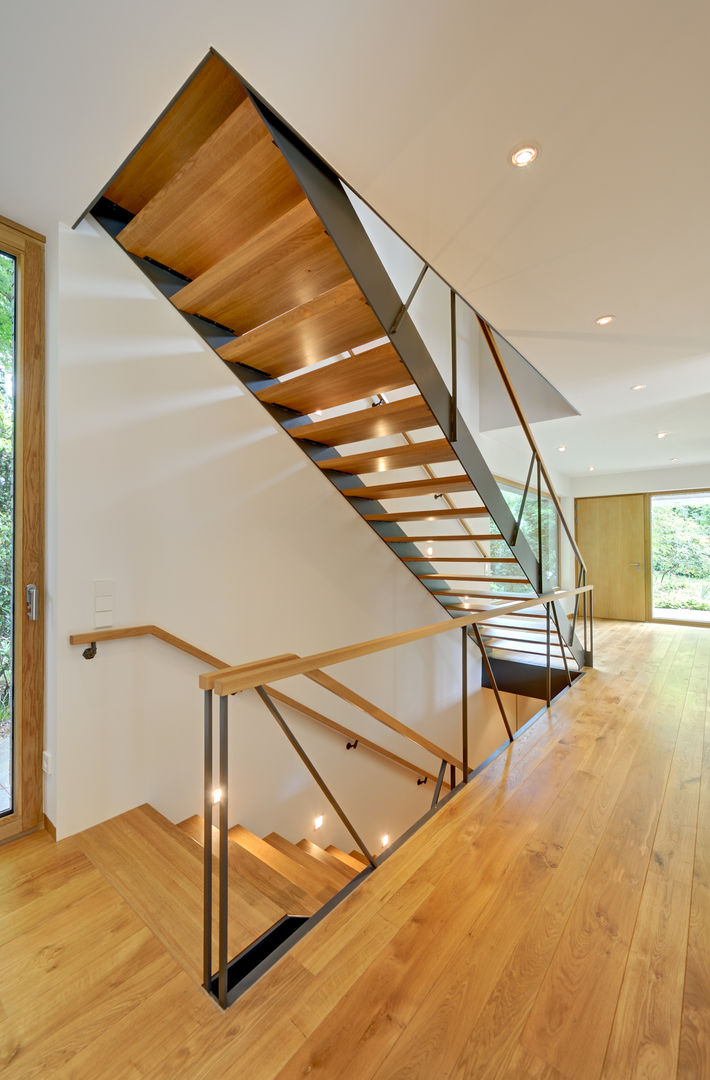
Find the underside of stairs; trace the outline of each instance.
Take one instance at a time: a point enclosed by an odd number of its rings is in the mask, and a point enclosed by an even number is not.
[[[215,52],[210,54],[89,210],[193,326],[411,573],[450,614],[494,607],[505,600],[543,595],[540,562],[516,522],[462,417],[454,412],[450,394],[354,210],[341,180]],[[503,658],[534,667],[550,655],[552,666],[561,670],[573,661],[579,670],[588,659],[559,603],[555,627],[546,620],[543,608],[495,620],[483,627],[483,644],[492,661]],[[517,690],[513,674],[504,689]]]

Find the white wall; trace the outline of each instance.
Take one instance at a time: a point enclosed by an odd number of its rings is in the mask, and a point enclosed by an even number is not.
[[[571,482],[573,497],[613,495],[695,489],[710,489],[710,464],[680,466],[631,472],[623,472],[612,474],[598,474],[573,478]]]
[[[202,700],[196,679],[203,666],[149,638],[100,645],[97,658],[87,663],[67,636],[93,626],[93,581],[108,578],[115,583],[114,625],[156,623],[234,664],[288,651],[306,653],[439,620],[441,610],[211,351],[207,349],[115,244],[91,223],[74,232],[60,227],[56,287],[58,351],[50,354],[50,532],[56,528],[56,563],[49,576],[49,641],[56,639],[56,691],[49,694],[48,742],[56,756],[55,774],[47,780],[47,808],[62,837],[147,800],[175,821],[200,810]],[[232,818],[263,834],[275,828],[293,840],[309,834],[313,818],[326,804],[253,693],[231,699]],[[460,747],[460,639],[456,632],[331,671],[401,720],[453,750]],[[343,739],[292,715],[294,727],[373,848],[385,830],[394,836],[426,809],[432,792],[360,748],[346,753]],[[433,759],[302,678],[292,693],[435,771]],[[480,684],[479,661],[470,649],[472,761],[482,760],[504,740],[502,724]],[[342,829],[330,828],[324,839],[348,845]]]

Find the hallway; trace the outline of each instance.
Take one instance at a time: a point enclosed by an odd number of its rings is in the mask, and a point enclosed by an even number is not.
[[[438,1078],[606,1078],[710,1076],[710,726],[707,705],[710,635],[702,628],[600,622],[596,627],[597,665],[501,755],[223,1016],[71,839],[55,845],[42,833],[0,851],[0,1057],[7,1080],[36,1076],[121,1078],[302,1077],[431,1080]]]

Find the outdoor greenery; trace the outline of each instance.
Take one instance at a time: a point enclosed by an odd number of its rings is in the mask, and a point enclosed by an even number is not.
[[[543,571],[545,587],[550,589],[558,585],[558,533],[556,512],[553,504],[549,497],[543,496],[541,500]],[[521,532],[528,542],[534,554],[538,557],[538,523],[537,494],[529,491],[521,522]],[[516,520],[519,513],[523,494],[522,489],[500,483],[502,493]],[[497,577],[520,577],[520,569],[519,565],[503,563],[492,567]],[[492,585],[493,592],[514,593],[525,590],[525,586],[497,582]],[[490,547],[491,555],[502,557],[511,555],[504,541],[492,541]]]
[[[13,521],[14,491],[14,390],[15,316],[15,260],[0,252],[0,737],[9,734],[12,703],[13,591]]]
[[[653,608],[710,611],[710,503],[688,502],[677,504],[654,500],[652,504],[652,538]]]

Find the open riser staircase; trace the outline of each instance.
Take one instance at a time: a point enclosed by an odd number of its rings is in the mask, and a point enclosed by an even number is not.
[[[406,567],[451,615],[544,593],[539,563],[513,516],[336,175],[264,103],[216,54],[211,53],[91,208],[92,213],[210,345]],[[549,655],[553,668],[582,667],[589,659],[559,603],[549,620],[542,607],[492,621],[483,629],[480,644],[489,658],[510,661],[505,689],[515,691],[525,668]],[[535,696],[545,697],[540,677]],[[530,677],[521,693],[531,694]]]

